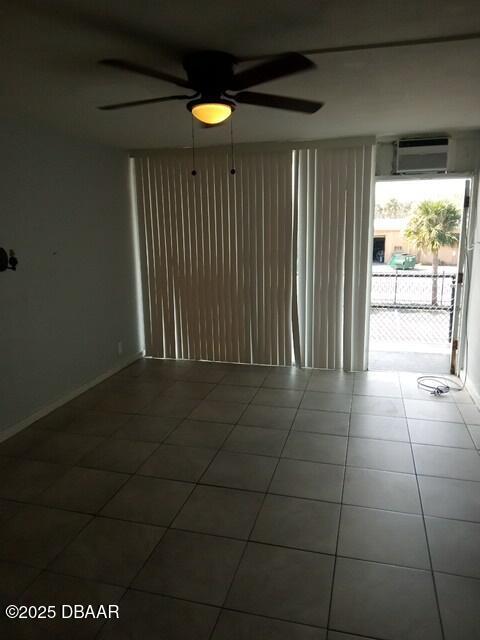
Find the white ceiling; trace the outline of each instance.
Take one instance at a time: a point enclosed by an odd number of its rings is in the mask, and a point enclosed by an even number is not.
[[[27,115],[83,137],[124,148],[189,146],[191,138],[190,115],[180,101],[115,112],[98,112],[96,105],[177,93],[178,88],[163,82],[98,66],[95,61],[107,57],[124,58],[183,75],[179,61],[186,51],[205,49],[225,50],[239,57],[251,57],[293,50],[306,50],[361,43],[456,35],[480,31],[480,3],[476,0],[165,0],[40,0],[0,1],[1,113]],[[475,128],[480,127],[480,38],[468,41],[344,53],[311,55],[318,68],[304,74],[258,86],[255,90],[322,100],[327,106],[312,116],[241,105],[234,115],[235,139],[240,142],[339,137],[370,134],[382,135]],[[227,142],[229,126],[198,131],[198,144],[211,145]]]

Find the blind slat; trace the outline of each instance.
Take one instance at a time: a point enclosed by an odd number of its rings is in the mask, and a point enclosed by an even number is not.
[[[363,144],[350,148],[336,148],[316,147],[296,150],[294,154],[298,179],[295,196],[298,210],[299,294],[300,341],[302,364],[312,367],[363,370],[366,366],[366,328],[368,324],[368,270],[370,257],[372,168],[374,144]]]
[[[146,347],[147,355],[266,364],[292,364],[291,322],[292,260],[292,219],[291,150],[238,153],[236,174],[232,177],[227,156],[202,151],[197,154],[197,175],[192,177],[189,153],[166,153],[135,159],[137,202],[144,247]]]

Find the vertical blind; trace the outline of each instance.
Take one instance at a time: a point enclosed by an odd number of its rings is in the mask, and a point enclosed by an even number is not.
[[[142,256],[146,353],[150,356],[281,365],[293,364],[291,315],[292,311],[293,255],[292,158],[291,150],[277,151],[238,153],[235,164],[236,174],[231,176],[229,160],[225,152],[206,151],[196,154],[196,176],[192,176],[191,155],[186,152],[168,152],[135,158],[135,174]]]
[[[362,144],[349,148],[312,147],[294,151],[295,211],[298,221],[298,293],[298,339],[296,343],[296,360],[308,367],[353,370],[366,369],[368,328],[370,247],[371,229],[371,189],[374,145]]]
[[[365,370],[368,330],[370,242],[371,236],[371,193],[374,144],[358,143],[349,147],[313,146],[307,148],[238,153],[235,164],[236,175],[230,175],[231,162],[224,150],[202,150],[196,157],[197,176],[192,176],[191,153],[181,151],[156,153],[135,158],[135,174],[142,256],[146,352],[149,356],[281,365],[353,370]]]

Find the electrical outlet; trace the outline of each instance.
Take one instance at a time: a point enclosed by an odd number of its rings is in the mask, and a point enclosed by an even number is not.
[[[117,346],[118,355],[122,355],[123,353],[123,343],[122,341],[118,341]]]

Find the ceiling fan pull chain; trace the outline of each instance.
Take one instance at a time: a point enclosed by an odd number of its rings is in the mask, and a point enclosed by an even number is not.
[[[193,167],[191,172],[192,176],[196,176],[197,172],[195,167],[196,163],[195,158],[195,146],[194,125],[194,118],[192,114],[191,119],[191,125],[192,147],[192,167]]]
[[[233,134],[233,118],[230,118],[230,131],[231,153],[231,157],[232,167],[230,171],[231,175],[235,175],[236,171],[235,166],[234,143]]]

